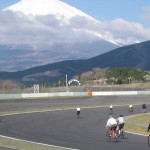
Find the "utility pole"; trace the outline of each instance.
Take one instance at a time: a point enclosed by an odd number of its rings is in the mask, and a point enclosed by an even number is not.
[[[67,73],[66,75],[66,92],[68,92],[68,84],[67,77]]]

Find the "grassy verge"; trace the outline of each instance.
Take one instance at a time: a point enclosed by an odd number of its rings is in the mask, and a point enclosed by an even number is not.
[[[150,122],[150,113],[144,113],[142,114],[134,115],[125,117],[125,122],[126,122],[125,126],[125,130],[131,132],[142,134],[147,135],[147,128]]]
[[[9,148],[17,150],[67,150],[67,148],[60,147],[54,146],[44,145],[32,142],[31,142],[20,140],[8,138],[9,137],[0,136],[0,146]]]

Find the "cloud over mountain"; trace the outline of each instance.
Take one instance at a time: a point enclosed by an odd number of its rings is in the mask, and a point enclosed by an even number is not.
[[[42,46],[51,44],[54,42],[79,42],[77,41],[83,42],[87,42],[93,40],[106,40],[104,36],[100,33],[99,32],[103,32],[100,27],[100,29],[98,28],[102,25],[98,22],[94,24],[90,19],[90,22],[87,18],[80,16],[76,16],[70,19],[68,23],[63,22],[61,21],[53,15],[37,16],[26,16],[25,14],[12,12],[10,11],[0,12],[0,19],[3,21],[0,23],[1,29],[1,35],[2,39],[1,44],[29,44],[33,45],[35,44],[44,45]],[[110,39],[110,42],[115,42],[112,40]]]
[[[107,21],[103,22],[95,19],[81,11],[58,0],[21,0],[21,1],[11,6],[0,11],[0,45],[2,46],[0,52],[1,59],[1,63],[0,68],[3,70],[15,70],[26,69],[34,66],[41,65],[67,59],[74,59],[89,58],[109,51],[119,46],[144,41],[150,39],[150,29],[146,29],[141,25],[137,23],[128,22],[122,19],[118,19],[111,21]],[[14,64],[10,63],[10,62],[6,64],[5,59],[8,59],[9,55]],[[3,46],[7,47],[7,50],[3,48]],[[15,52],[16,56],[11,54]]]

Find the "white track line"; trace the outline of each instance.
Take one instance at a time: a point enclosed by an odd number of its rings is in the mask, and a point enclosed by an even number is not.
[[[21,142],[25,142],[38,145],[44,146],[57,148],[69,150],[79,150],[77,149],[68,148],[64,147],[58,146],[46,144],[34,142],[20,139],[18,139],[6,136],[0,135],[0,137],[5,138],[12,140],[20,141]]]
[[[126,131],[124,132],[127,133],[128,133],[136,135],[145,136],[149,136],[147,135],[141,134],[132,132]]]

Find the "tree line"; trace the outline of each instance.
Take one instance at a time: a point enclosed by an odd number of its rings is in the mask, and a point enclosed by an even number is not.
[[[99,68],[95,68],[90,71],[86,72],[84,72],[75,76],[76,79],[80,80],[80,82],[84,83],[88,81],[98,80],[105,81],[105,83],[110,84],[127,84],[135,82],[149,82],[150,80],[150,73],[149,71],[145,71],[140,69],[130,68]]]

